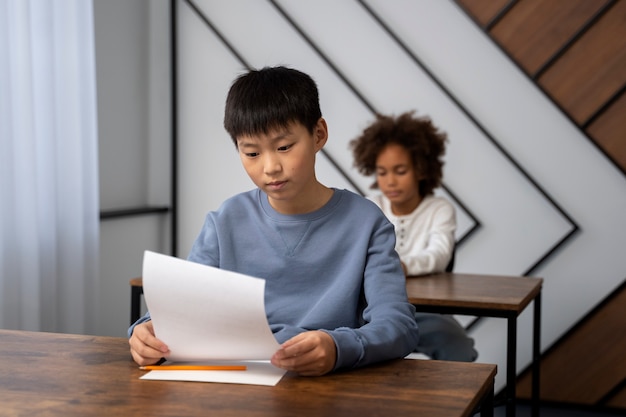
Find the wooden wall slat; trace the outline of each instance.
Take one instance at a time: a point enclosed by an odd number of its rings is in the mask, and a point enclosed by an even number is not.
[[[617,91],[626,83],[626,1],[618,1],[594,26],[539,78],[538,82],[565,110],[579,125],[583,124]]]
[[[589,317],[567,336],[566,343],[558,343],[542,359],[541,367],[540,396],[542,400],[576,404],[595,405],[609,392],[622,382],[626,373],[626,323],[626,287],[622,287],[602,308]],[[518,379],[518,398],[530,399],[530,373],[526,372]]]
[[[480,23],[481,27],[485,27],[509,2],[509,0],[457,0],[457,3],[461,5],[466,11],[469,14]]]
[[[514,59],[531,76],[549,60],[608,0],[520,0],[492,29],[490,34]]]
[[[587,128],[587,132],[602,149],[626,172],[626,93],[623,93],[620,98],[616,101],[607,109]]]

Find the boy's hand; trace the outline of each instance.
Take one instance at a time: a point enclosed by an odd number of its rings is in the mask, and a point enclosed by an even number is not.
[[[135,362],[141,366],[156,364],[160,359],[168,356],[169,352],[169,348],[161,341],[155,337],[152,321],[148,321],[143,323],[139,324],[134,327],[133,332],[129,340],[131,354]]]
[[[325,374],[333,370],[336,362],[336,347],[334,341],[331,336],[324,332],[320,331],[308,331],[297,335],[282,344],[281,348],[275,353],[271,359],[271,363],[275,366],[286,370],[293,371],[304,376],[317,376]]]

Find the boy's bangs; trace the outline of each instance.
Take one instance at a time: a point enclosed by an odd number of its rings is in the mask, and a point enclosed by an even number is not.
[[[267,134],[274,130],[286,128],[292,123],[299,119],[296,113],[294,115],[294,110],[281,103],[275,103],[271,106],[262,105],[245,108],[239,108],[235,115],[233,113],[233,121],[234,133],[236,137],[243,136],[249,136],[261,134]]]

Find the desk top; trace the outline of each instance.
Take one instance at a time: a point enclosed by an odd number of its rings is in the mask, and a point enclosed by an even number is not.
[[[3,410],[10,415],[69,416],[113,415],[186,416],[204,415],[235,416],[343,416],[347,415],[370,416],[411,416],[422,415],[432,417],[469,416],[486,393],[491,392],[496,371],[496,365],[419,360],[396,360],[351,371],[335,373],[320,377],[299,377],[288,372],[275,387],[230,384],[139,380],[142,371],[131,361],[127,339],[121,338],[0,330],[0,396]]]
[[[533,299],[538,295],[541,290],[543,279],[519,276],[506,276],[448,273],[439,273],[430,275],[410,277],[406,279],[407,294],[410,302],[415,305],[424,306],[495,310],[520,314]]]

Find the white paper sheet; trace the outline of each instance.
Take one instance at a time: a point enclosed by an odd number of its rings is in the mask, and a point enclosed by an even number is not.
[[[145,250],[143,268],[143,284],[145,301],[151,315],[156,336],[169,346],[171,354],[167,359],[172,362],[194,362],[217,364],[221,361],[265,361],[265,364],[251,363],[246,371],[152,371],[141,378],[147,379],[189,380],[215,382],[259,383],[262,374],[264,379],[271,374],[275,380],[274,386],[285,372],[269,364],[269,358],[280,348],[268,325],[264,305],[265,280],[199,264]],[[272,372],[267,372],[262,365],[269,366]]]
[[[248,366],[245,371],[209,371],[195,370],[189,371],[177,370],[165,371],[153,370],[140,377],[140,379],[151,380],[206,382],[245,384],[273,386],[277,384],[285,373],[282,369],[274,367],[269,361],[244,361],[235,363]],[[213,365],[217,362],[211,362]]]

